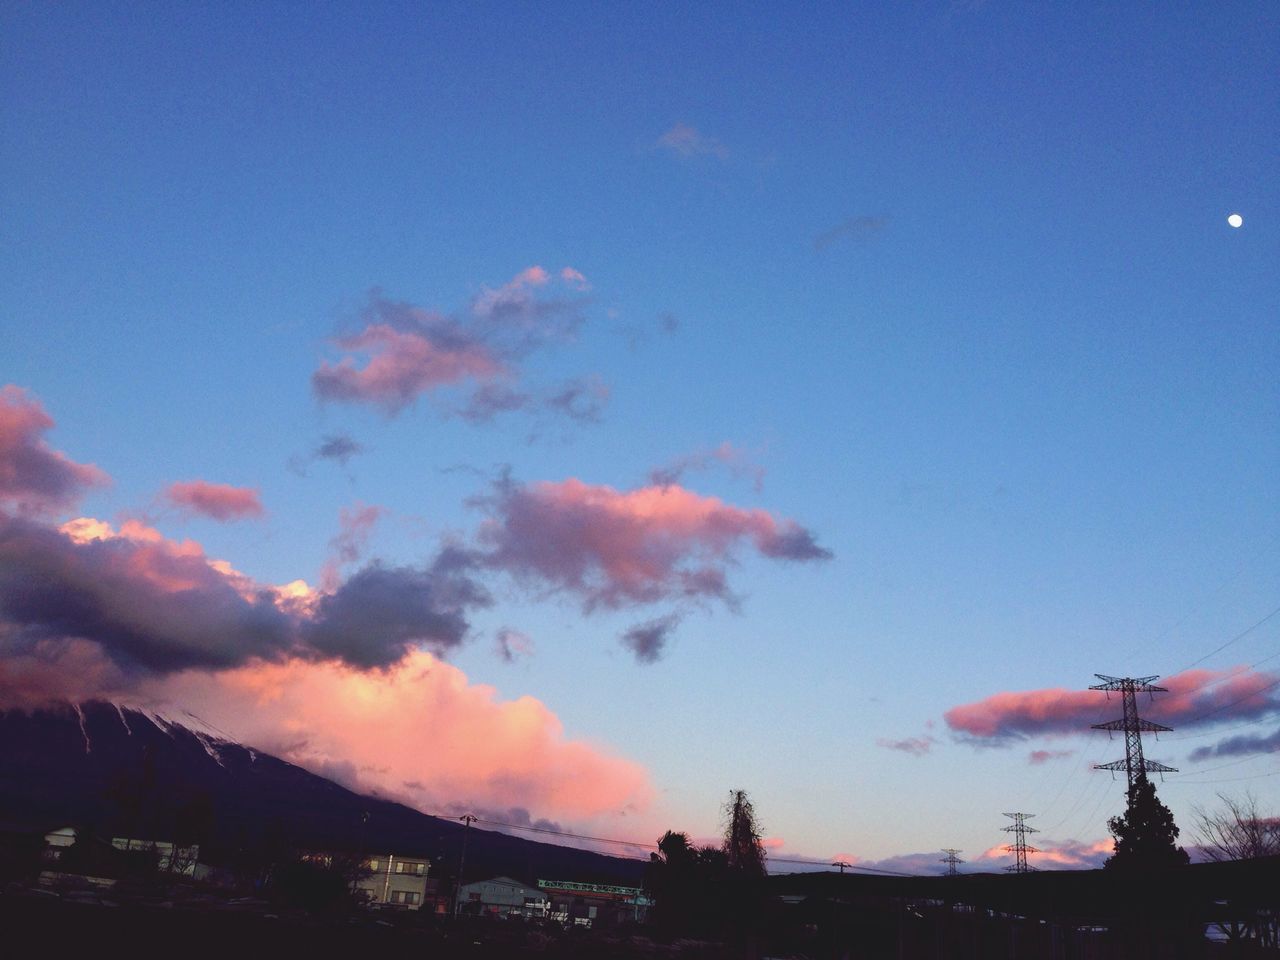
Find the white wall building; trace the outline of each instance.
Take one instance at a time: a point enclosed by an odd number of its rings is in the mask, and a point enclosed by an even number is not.
[[[366,864],[369,875],[357,881],[356,887],[366,895],[370,904],[376,906],[387,906],[417,910],[427,901],[429,864],[425,859],[392,855],[370,857]]]
[[[473,912],[502,917],[518,916],[526,918],[546,918],[550,905],[550,899],[543,891],[508,877],[503,876],[460,886],[458,893],[458,910],[465,913]]]

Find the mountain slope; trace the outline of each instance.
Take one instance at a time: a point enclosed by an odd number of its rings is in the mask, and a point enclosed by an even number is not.
[[[272,756],[160,716],[101,702],[28,711],[0,711],[0,819],[44,830],[73,823],[110,834],[160,838],[200,839],[206,860],[230,863],[247,850],[342,849],[429,857],[446,873],[457,869],[464,827],[383,799],[361,795]],[[644,863],[472,828],[467,843],[467,880],[504,873],[530,881],[542,878],[636,884]]]

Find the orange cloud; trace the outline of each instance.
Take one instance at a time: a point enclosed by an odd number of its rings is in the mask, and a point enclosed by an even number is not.
[[[316,663],[296,659],[277,664],[255,663],[222,672],[189,671],[146,684],[139,693],[153,704],[175,702],[246,743],[315,771],[357,770],[352,786],[405,800],[428,812],[467,803],[481,809],[527,808],[542,816],[582,822],[594,818],[643,812],[654,797],[648,774],[642,767],[584,741],[566,738],[561,721],[544,703],[530,696],[501,701],[493,687],[471,683],[461,670],[419,650],[383,671],[360,671],[335,662]]]
[[[1087,843],[1071,840],[1059,843],[1047,842],[1037,844],[1037,852],[1028,854],[1028,865],[1042,869],[1096,869],[1102,867],[1103,863],[1114,851],[1114,841],[1110,838]],[[976,857],[974,861],[1012,861],[1012,853],[1002,844],[985,850]]]

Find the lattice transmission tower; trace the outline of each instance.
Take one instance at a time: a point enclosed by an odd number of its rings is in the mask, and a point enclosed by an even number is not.
[[[1003,832],[1012,832],[1015,836],[1014,844],[1005,846],[1005,850],[1015,855],[1015,862],[1006,868],[1006,872],[1019,873],[1026,873],[1035,870],[1027,863],[1027,855],[1031,853],[1040,853],[1038,849],[1026,843],[1026,833],[1040,832],[1035,828],[1028,826],[1025,821],[1035,815],[1017,812],[1003,814],[1015,821],[1012,825],[1003,828]]]
[[[952,848],[943,848],[942,852],[948,855],[939,861],[948,865],[947,876],[956,876],[958,872],[957,866],[965,861],[958,857],[960,850]]]
[[[1123,705],[1123,714],[1121,718],[1093,725],[1093,728],[1112,732],[1121,731],[1125,734],[1126,746],[1126,759],[1094,765],[1094,768],[1115,771],[1124,770],[1127,776],[1128,790],[1132,791],[1136,782],[1150,772],[1176,772],[1176,768],[1144,758],[1142,744],[1142,732],[1169,732],[1172,728],[1141,718],[1137,709],[1136,694],[1141,691],[1152,695],[1156,692],[1167,692],[1167,688],[1152,685],[1158,676],[1135,678],[1121,678],[1095,674],[1104,683],[1093,685],[1088,689],[1121,693]]]

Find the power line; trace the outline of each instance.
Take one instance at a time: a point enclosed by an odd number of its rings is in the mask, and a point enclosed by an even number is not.
[[[1176,782],[1183,784],[1210,784],[1239,782],[1260,779],[1268,777],[1280,775],[1280,770],[1275,770],[1268,773],[1258,774],[1249,776],[1232,778],[1224,778],[1204,780],[1181,780]]]
[[[554,836],[600,843],[607,843],[653,851],[660,850],[658,844],[594,836],[526,824],[520,824],[466,815],[429,814],[441,819],[464,821],[469,818],[472,822]],[[908,877],[919,875],[904,872],[853,864],[847,864],[848,869],[874,873]],[[769,862],[790,863],[812,866],[826,866],[826,861],[811,859],[802,859],[768,856]],[[624,858],[642,861],[647,858],[636,857]]]
[[[1234,582],[1254,563],[1280,542],[1280,533],[1277,533],[1237,568],[1235,572],[1217,586],[1209,595],[1206,601],[1202,601],[1189,607],[1184,615],[1147,643],[1148,647],[1153,647],[1175,630],[1187,623],[1196,612],[1219,595]],[[1217,652],[1234,642],[1238,637],[1225,644]],[[1195,665],[1213,654],[1212,653],[1190,665]],[[1136,648],[1129,653],[1136,652]]]
[[[1181,673],[1194,667],[1217,654],[1246,636],[1273,618],[1280,614],[1280,605],[1254,624],[1202,657],[1177,671]]]

